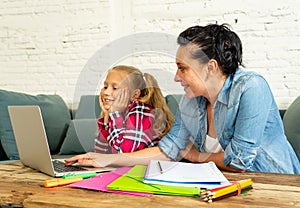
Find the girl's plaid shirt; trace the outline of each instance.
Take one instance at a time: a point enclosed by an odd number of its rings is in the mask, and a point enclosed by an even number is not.
[[[149,147],[157,145],[159,138],[159,134],[153,130],[153,123],[155,116],[153,110],[151,106],[136,100],[130,103],[127,109],[124,113],[114,112],[109,115],[108,123],[104,123],[102,118],[98,118],[98,125],[99,133],[97,138],[96,138],[94,151],[102,153],[115,153],[132,152],[143,149]]]

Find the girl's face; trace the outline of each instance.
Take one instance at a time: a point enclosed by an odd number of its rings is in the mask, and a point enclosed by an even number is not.
[[[190,44],[184,46],[180,46],[177,51],[176,57],[177,71],[174,80],[181,83],[181,85],[184,89],[186,97],[191,98],[198,96],[206,96],[207,94],[207,90],[205,82],[205,79],[207,79],[207,64],[205,64],[201,65],[198,60],[192,58],[190,52],[195,46],[196,45]]]
[[[126,83],[126,78],[128,75],[126,72],[114,70],[111,70],[107,75],[105,82],[104,80],[104,85],[102,89],[101,88],[100,96],[104,105],[105,108],[107,109],[111,106],[114,101],[117,94],[119,90],[124,88],[128,86]]]

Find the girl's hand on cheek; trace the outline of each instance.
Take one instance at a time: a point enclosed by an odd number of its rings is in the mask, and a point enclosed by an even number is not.
[[[107,105],[105,105],[103,101],[103,98],[100,94],[99,100],[100,106],[104,114],[109,114],[111,106]]]
[[[113,112],[117,111],[121,112],[125,111],[128,105],[129,101],[129,90],[126,88],[125,88],[118,90],[115,94],[115,99],[111,107],[111,112]]]

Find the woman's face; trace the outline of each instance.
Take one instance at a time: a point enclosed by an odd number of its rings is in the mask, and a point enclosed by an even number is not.
[[[204,96],[207,94],[207,90],[205,82],[205,80],[207,76],[207,70],[206,72],[207,65],[205,64],[201,65],[198,60],[192,58],[190,52],[193,48],[197,47],[197,46],[193,44],[189,44],[184,46],[180,46],[177,51],[176,57],[177,71],[174,80],[181,83],[181,85],[184,89],[186,97],[191,98],[198,96]]]
[[[114,101],[117,94],[119,90],[124,88],[127,86],[126,82],[126,78],[128,75],[126,72],[114,70],[111,70],[107,75],[105,82],[104,80],[104,85],[100,93],[100,98],[101,98],[105,108],[107,109],[111,106]]]

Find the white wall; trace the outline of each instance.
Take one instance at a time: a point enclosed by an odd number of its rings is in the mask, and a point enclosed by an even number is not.
[[[0,89],[24,92],[31,94],[37,94],[41,93],[61,95],[68,104],[77,103],[80,94],[97,94],[106,70],[112,65],[121,63],[134,65],[146,71],[154,71],[165,93],[171,93],[182,92],[178,84],[173,82],[173,75],[176,69],[174,62],[174,55],[176,48],[175,38],[182,31],[188,27],[196,24],[205,25],[209,23],[229,23],[240,37],[243,43],[244,62],[248,70],[253,70],[263,75],[268,81],[274,94],[279,108],[286,108],[300,93],[300,20],[299,16],[300,1],[288,0],[266,0],[261,2],[250,0],[164,0],[71,0],[1,0],[0,5]]]

